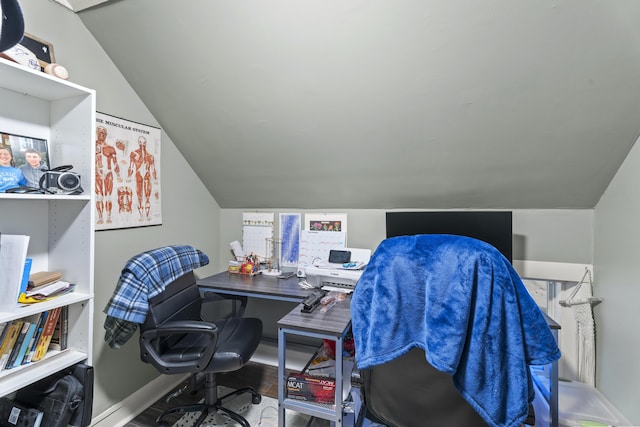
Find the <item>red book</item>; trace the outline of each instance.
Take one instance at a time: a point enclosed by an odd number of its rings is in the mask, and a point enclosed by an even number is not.
[[[50,310],[45,325],[41,334],[34,354],[32,360],[34,362],[42,359],[47,351],[61,311],[60,307]]]

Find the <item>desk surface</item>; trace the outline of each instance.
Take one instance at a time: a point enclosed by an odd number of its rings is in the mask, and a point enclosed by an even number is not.
[[[343,335],[351,324],[350,307],[350,295],[345,300],[338,303],[324,314],[318,306],[312,313],[305,313],[301,312],[302,304],[299,305],[278,321],[278,327],[293,330],[319,333],[319,332],[338,337]]]
[[[260,274],[252,276],[222,272],[217,274],[197,280],[197,284],[203,288],[207,288],[213,291],[235,295],[243,295],[253,297],[272,299],[284,301],[301,302],[311,291],[303,288],[298,285],[298,278],[294,276],[287,279],[281,279],[271,276],[264,276]]]

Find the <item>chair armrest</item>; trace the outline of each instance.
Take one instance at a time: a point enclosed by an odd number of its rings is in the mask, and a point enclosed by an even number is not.
[[[166,336],[174,334],[193,333],[201,333],[217,335],[217,326],[213,323],[197,320],[180,320],[178,321],[168,321],[157,327],[146,331],[142,334],[145,335],[153,331],[153,335],[162,336]]]
[[[144,331],[140,334],[141,357],[153,365],[162,372],[169,373],[198,372],[202,370],[207,366],[214,354],[217,347],[218,331],[218,327],[212,323],[194,320],[184,320],[180,321],[169,321],[155,328]],[[158,348],[159,339],[169,337],[173,335],[183,335],[185,334],[200,334],[208,336],[209,342],[201,356],[196,360],[176,360],[175,356],[170,358],[171,360],[159,353]]]

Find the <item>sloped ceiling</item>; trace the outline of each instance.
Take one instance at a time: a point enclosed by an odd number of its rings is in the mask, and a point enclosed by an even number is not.
[[[113,0],[77,13],[82,21],[100,43],[223,208],[512,208],[593,208],[637,138],[640,125],[640,5],[639,1],[451,0]]]

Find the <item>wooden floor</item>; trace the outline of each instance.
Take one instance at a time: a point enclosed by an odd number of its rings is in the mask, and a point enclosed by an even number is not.
[[[254,387],[261,395],[277,399],[278,390],[277,371],[277,367],[250,362],[239,370],[234,372],[219,374],[217,376],[218,385],[224,386],[236,389],[248,386]],[[194,395],[188,389],[167,403],[164,396],[131,421],[124,426],[127,427],[138,427],[157,426],[155,419],[159,416],[161,412],[168,408],[182,405],[195,403],[204,397],[203,391],[203,387],[199,387]],[[175,419],[180,418],[176,414]],[[166,421],[170,421],[169,416]]]

